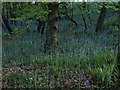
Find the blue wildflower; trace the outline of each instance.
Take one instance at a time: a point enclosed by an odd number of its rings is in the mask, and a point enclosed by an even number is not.
[[[60,68],[59,67],[59,72],[62,73],[62,69]]]
[[[52,66],[49,67],[52,68]]]
[[[48,70],[48,73],[50,73],[50,70]]]
[[[85,80],[84,84],[87,88],[89,85],[89,80]]]
[[[50,78],[54,78],[54,75],[53,74],[49,75],[52,77]]]
[[[110,81],[111,77],[109,73],[108,74],[108,81]]]
[[[34,52],[33,54],[32,52],[32,58],[36,57],[35,56]]]

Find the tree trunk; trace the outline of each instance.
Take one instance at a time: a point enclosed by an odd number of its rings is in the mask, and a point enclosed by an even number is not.
[[[37,31],[40,32],[40,29],[42,25],[40,21],[38,21]]]
[[[77,23],[74,19],[73,21],[73,17],[72,19],[68,14],[66,15],[67,19],[68,19],[76,25],[77,28],[78,25]]]
[[[98,19],[96,28],[96,32],[100,32],[103,31],[103,26],[106,13],[106,9],[107,10],[105,6],[105,4],[103,4],[100,14]]]
[[[8,13],[7,15],[7,19],[4,15],[4,8],[3,8],[1,13],[0,11],[1,16],[2,14],[2,19],[3,23],[1,24],[5,24],[1,26],[4,26],[5,25],[9,33],[12,34],[13,32],[11,26],[9,24],[9,20],[7,20],[8,16]]]
[[[8,31],[11,35],[13,32],[11,26],[10,26],[8,21],[2,13],[2,18],[5,25],[8,30]]]
[[[79,8],[81,11],[81,16],[83,20],[84,28],[84,32],[87,33],[87,25],[86,20],[84,14],[85,9],[86,11],[86,3],[83,1],[82,7],[79,7]]]
[[[9,10],[10,18],[15,19],[16,18],[16,14],[15,14],[17,7],[17,2],[13,2],[15,3],[10,3],[10,9]],[[15,20],[10,20],[13,25],[17,25],[16,24]]]
[[[91,25],[92,25],[92,20],[91,20],[91,13],[90,13],[89,4],[88,5],[86,5],[86,8],[88,12],[88,19],[89,19],[89,28],[91,28]],[[87,4],[87,3],[86,3]]]
[[[41,33],[43,36],[45,27],[45,21],[42,21],[38,19],[39,20],[35,20],[38,22],[37,31]]]
[[[54,3],[49,3],[48,6],[49,10],[48,21],[48,30],[46,32],[46,41],[44,46],[45,52],[46,52],[50,53],[55,51],[57,47],[58,41],[58,8],[59,4],[56,2],[52,2]]]
[[[41,31],[41,35],[45,34],[44,33],[45,25],[45,21],[42,25]]]
[[[66,20],[67,19],[68,19],[75,24],[76,28],[78,26],[77,22],[73,19],[73,8],[72,11],[72,18],[68,15],[67,6],[67,5],[68,4],[64,3],[65,12],[64,12]],[[59,19],[62,19],[60,17],[59,15]]]
[[[87,26],[85,18],[82,12],[81,16],[82,14],[82,17],[84,25],[84,32],[87,33]]]

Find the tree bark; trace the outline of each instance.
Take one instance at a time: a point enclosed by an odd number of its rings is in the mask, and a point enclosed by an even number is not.
[[[87,31],[87,26],[85,18],[82,12],[81,16],[82,14],[82,18],[84,23],[84,32],[87,33],[87,32],[86,29]]]
[[[107,10],[105,6],[107,4],[103,4],[102,7],[100,14],[98,19],[96,28],[96,32],[100,32],[103,31],[103,26],[106,13]]]
[[[84,26],[84,32],[87,33],[87,25],[86,20],[84,14],[85,9],[86,11],[86,3],[84,1],[81,8],[80,6],[79,8],[81,11],[81,16],[83,20]]]
[[[38,22],[37,30],[39,33],[42,25],[42,24],[39,20],[37,20]]]
[[[41,32],[42,36],[44,33],[45,25],[45,21],[42,25]]]
[[[92,24],[91,16],[90,12],[89,5],[86,5],[88,3],[85,4],[86,6],[86,10],[87,8],[88,13],[89,25],[90,29]]]
[[[14,3],[10,3],[10,9],[9,10],[10,18],[15,19],[16,17],[16,12],[15,14],[17,7],[17,2],[12,2]],[[13,25],[17,25],[16,24],[15,20],[10,20]]]
[[[42,21],[38,19],[39,20],[35,20],[38,22],[37,31],[41,33],[42,34],[44,34],[45,25],[45,21]]]
[[[52,2],[54,3],[49,3],[48,6],[49,10],[48,21],[48,30],[46,32],[46,41],[44,47],[45,52],[46,52],[50,53],[55,51],[57,47],[58,41],[58,8],[59,4],[56,2]]]
[[[67,8],[67,4],[63,4],[66,6],[64,6],[66,10],[65,14],[66,13],[65,17],[66,15],[67,19],[68,19],[75,24],[76,28],[78,26],[77,22],[73,19],[73,7],[72,10],[72,16],[71,18],[68,14]]]
[[[8,20],[7,20],[3,14],[2,13],[2,18],[5,25],[9,33],[12,34],[13,32],[13,31],[10,25],[9,24]]]
[[[78,26],[77,22],[74,20],[68,15],[66,15],[67,19],[68,19],[76,25],[76,28]]]

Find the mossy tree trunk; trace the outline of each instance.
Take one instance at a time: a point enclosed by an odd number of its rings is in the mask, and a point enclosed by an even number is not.
[[[96,32],[100,32],[103,31],[103,26],[106,13],[107,9],[105,6],[106,6],[105,2],[102,6],[102,8],[99,16],[98,19],[96,27]]]
[[[55,51],[57,47],[58,41],[58,8],[59,4],[56,2],[51,2],[53,3],[49,3],[48,6],[49,10],[48,19],[48,28],[46,32],[46,41],[44,46],[45,52],[46,52],[50,53]]]

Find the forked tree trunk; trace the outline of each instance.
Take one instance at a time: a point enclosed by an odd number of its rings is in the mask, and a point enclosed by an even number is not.
[[[96,29],[96,32],[100,32],[103,31],[103,26],[106,13],[107,10],[104,3],[102,6],[102,8],[100,14],[98,18]]]
[[[45,52],[46,52],[50,53],[55,51],[57,47],[58,41],[58,8],[59,4],[56,2],[52,2],[54,3],[49,3],[48,6],[49,10],[48,21],[48,30],[46,32],[46,41],[44,46]]]

